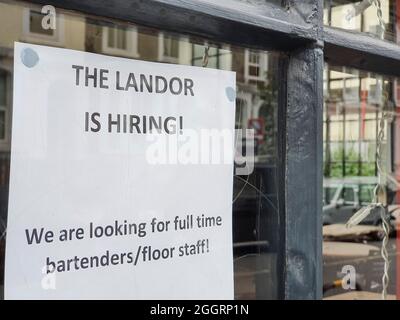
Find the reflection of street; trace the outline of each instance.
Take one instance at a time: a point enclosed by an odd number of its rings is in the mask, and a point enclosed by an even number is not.
[[[384,262],[381,256],[381,245],[382,231],[381,227],[363,225],[348,229],[342,224],[334,225],[324,226],[323,232],[324,240],[323,249],[324,271],[324,283],[327,288],[330,283],[337,283],[324,292],[324,298],[335,299],[381,299],[382,279]],[[388,251],[390,262],[389,276],[390,278],[388,289],[389,299],[395,299],[396,291],[396,237],[391,237],[388,244]],[[342,268],[347,265],[352,265],[356,271],[356,289],[351,291],[343,289],[339,280],[343,280]]]

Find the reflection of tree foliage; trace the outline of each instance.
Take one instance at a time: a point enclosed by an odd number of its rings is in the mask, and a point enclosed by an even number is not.
[[[325,177],[329,177],[336,178],[343,177],[343,156],[345,156],[345,162],[344,160],[345,168],[345,176],[375,176],[375,162],[364,163],[366,162],[359,162],[359,154],[355,150],[351,149],[344,154],[344,148],[340,148],[331,155],[333,161],[328,164],[325,158],[324,168],[326,169],[324,173]]]
[[[258,147],[258,155],[265,155],[269,157],[276,157],[276,146],[277,124],[277,115],[278,83],[277,83],[274,70],[266,72],[266,82],[259,82],[257,86],[258,88],[257,92],[259,97],[263,102],[259,113],[259,117],[264,119],[264,125],[265,133],[264,140]]]

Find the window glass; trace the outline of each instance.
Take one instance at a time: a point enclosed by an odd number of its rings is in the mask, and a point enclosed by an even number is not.
[[[59,35],[58,39],[24,38],[22,26],[29,22],[31,32],[49,34],[53,32],[41,30],[41,15],[36,13],[26,16],[24,11],[40,12],[40,7],[12,1],[0,2],[0,90],[0,107],[4,104],[12,110],[11,98],[6,102],[5,96],[12,97],[11,91],[12,85],[5,86],[4,74],[8,72],[12,80],[13,66],[13,51],[14,41],[23,41],[77,50],[149,61],[173,63],[202,67],[205,48],[209,46],[209,57],[207,67],[235,71],[237,76],[236,101],[236,128],[253,128],[256,133],[255,137],[244,137],[235,141],[239,148],[248,144],[254,145],[255,156],[248,155],[248,161],[253,161],[254,169],[249,175],[235,175],[232,198],[233,204],[233,231],[234,277],[235,299],[276,299],[278,292],[278,270],[277,266],[279,242],[278,228],[279,220],[279,207],[277,194],[278,154],[277,138],[278,134],[277,120],[278,96],[278,65],[279,53],[253,50],[222,43],[212,43],[204,39],[169,33],[165,31],[106,19],[90,17],[57,9]],[[7,228],[7,215],[8,181],[10,157],[10,140],[0,145],[0,296],[3,291],[4,252]],[[0,110],[0,140],[11,132],[1,133],[11,129],[9,115]]]
[[[330,86],[325,94],[324,113],[324,186],[332,181],[344,187],[342,197],[343,201],[331,201],[330,205],[324,203],[322,214],[323,225],[323,253],[324,299],[380,299],[383,288],[382,279],[384,268],[384,261],[381,255],[383,232],[379,210],[373,211],[356,226],[347,228],[346,224],[354,213],[375,201],[374,190],[378,181],[378,159],[382,169],[381,180],[384,185],[384,192],[380,193],[378,201],[386,205],[390,227],[387,249],[390,263],[389,274],[389,284],[387,289],[388,299],[400,299],[399,266],[399,238],[397,230],[399,230],[400,186],[399,182],[400,154],[400,131],[398,114],[399,102],[397,95],[399,84],[398,79],[386,77],[362,71],[326,64],[325,69],[325,83],[336,82],[335,86]],[[346,88],[348,79],[351,79],[351,99]],[[380,130],[380,120],[385,113],[384,124]],[[377,138],[380,131],[382,135],[382,139]],[[350,275],[354,281],[350,283]]]

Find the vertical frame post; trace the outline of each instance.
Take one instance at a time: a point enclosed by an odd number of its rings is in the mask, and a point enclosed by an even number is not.
[[[322,209],[323,138],[322,130],[323,126],[323,53],[322,48],[312,47],[293,52],[289,59],[287,73],[286,138],[285,161],[285,213],[284,265],[284,299],[322,299],[322,221],[321,217]]]
[[[321,299],[323,285],[322,266],[323,262],[322,251],[322,198],[323,188],[322,184],[323,174],[323,72],[324,64],[322,34],[323,18],[323,0],[305,1],[302,5],[317,32],[319,40],[313,44],[290,52],[287,58],[282,91],[280,101],[280,109],[281,143],[280,150],[285,164],[282,169],[280,181],[281,201],[281,222],[282,245],[280,263],[283,271],[281,280],[280,299]]]

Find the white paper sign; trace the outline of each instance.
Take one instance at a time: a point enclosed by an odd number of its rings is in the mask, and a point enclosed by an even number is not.
[[[5,298],[70,299],[233,299],[232,208],[233,161],[209,160],[208,156],[215,157],[215,148],[207,155],[204,136],[218,139],[221,132],[233,132],[235,111],[235,76],[233,72],[187,66],[147,62],[28,44],[16,43],[15,47],[12,146],[5,275]],[[228,158],[233,158],[229,151],[234,139],[228,136]],[[199,144],[201,152],[194,151]]]

